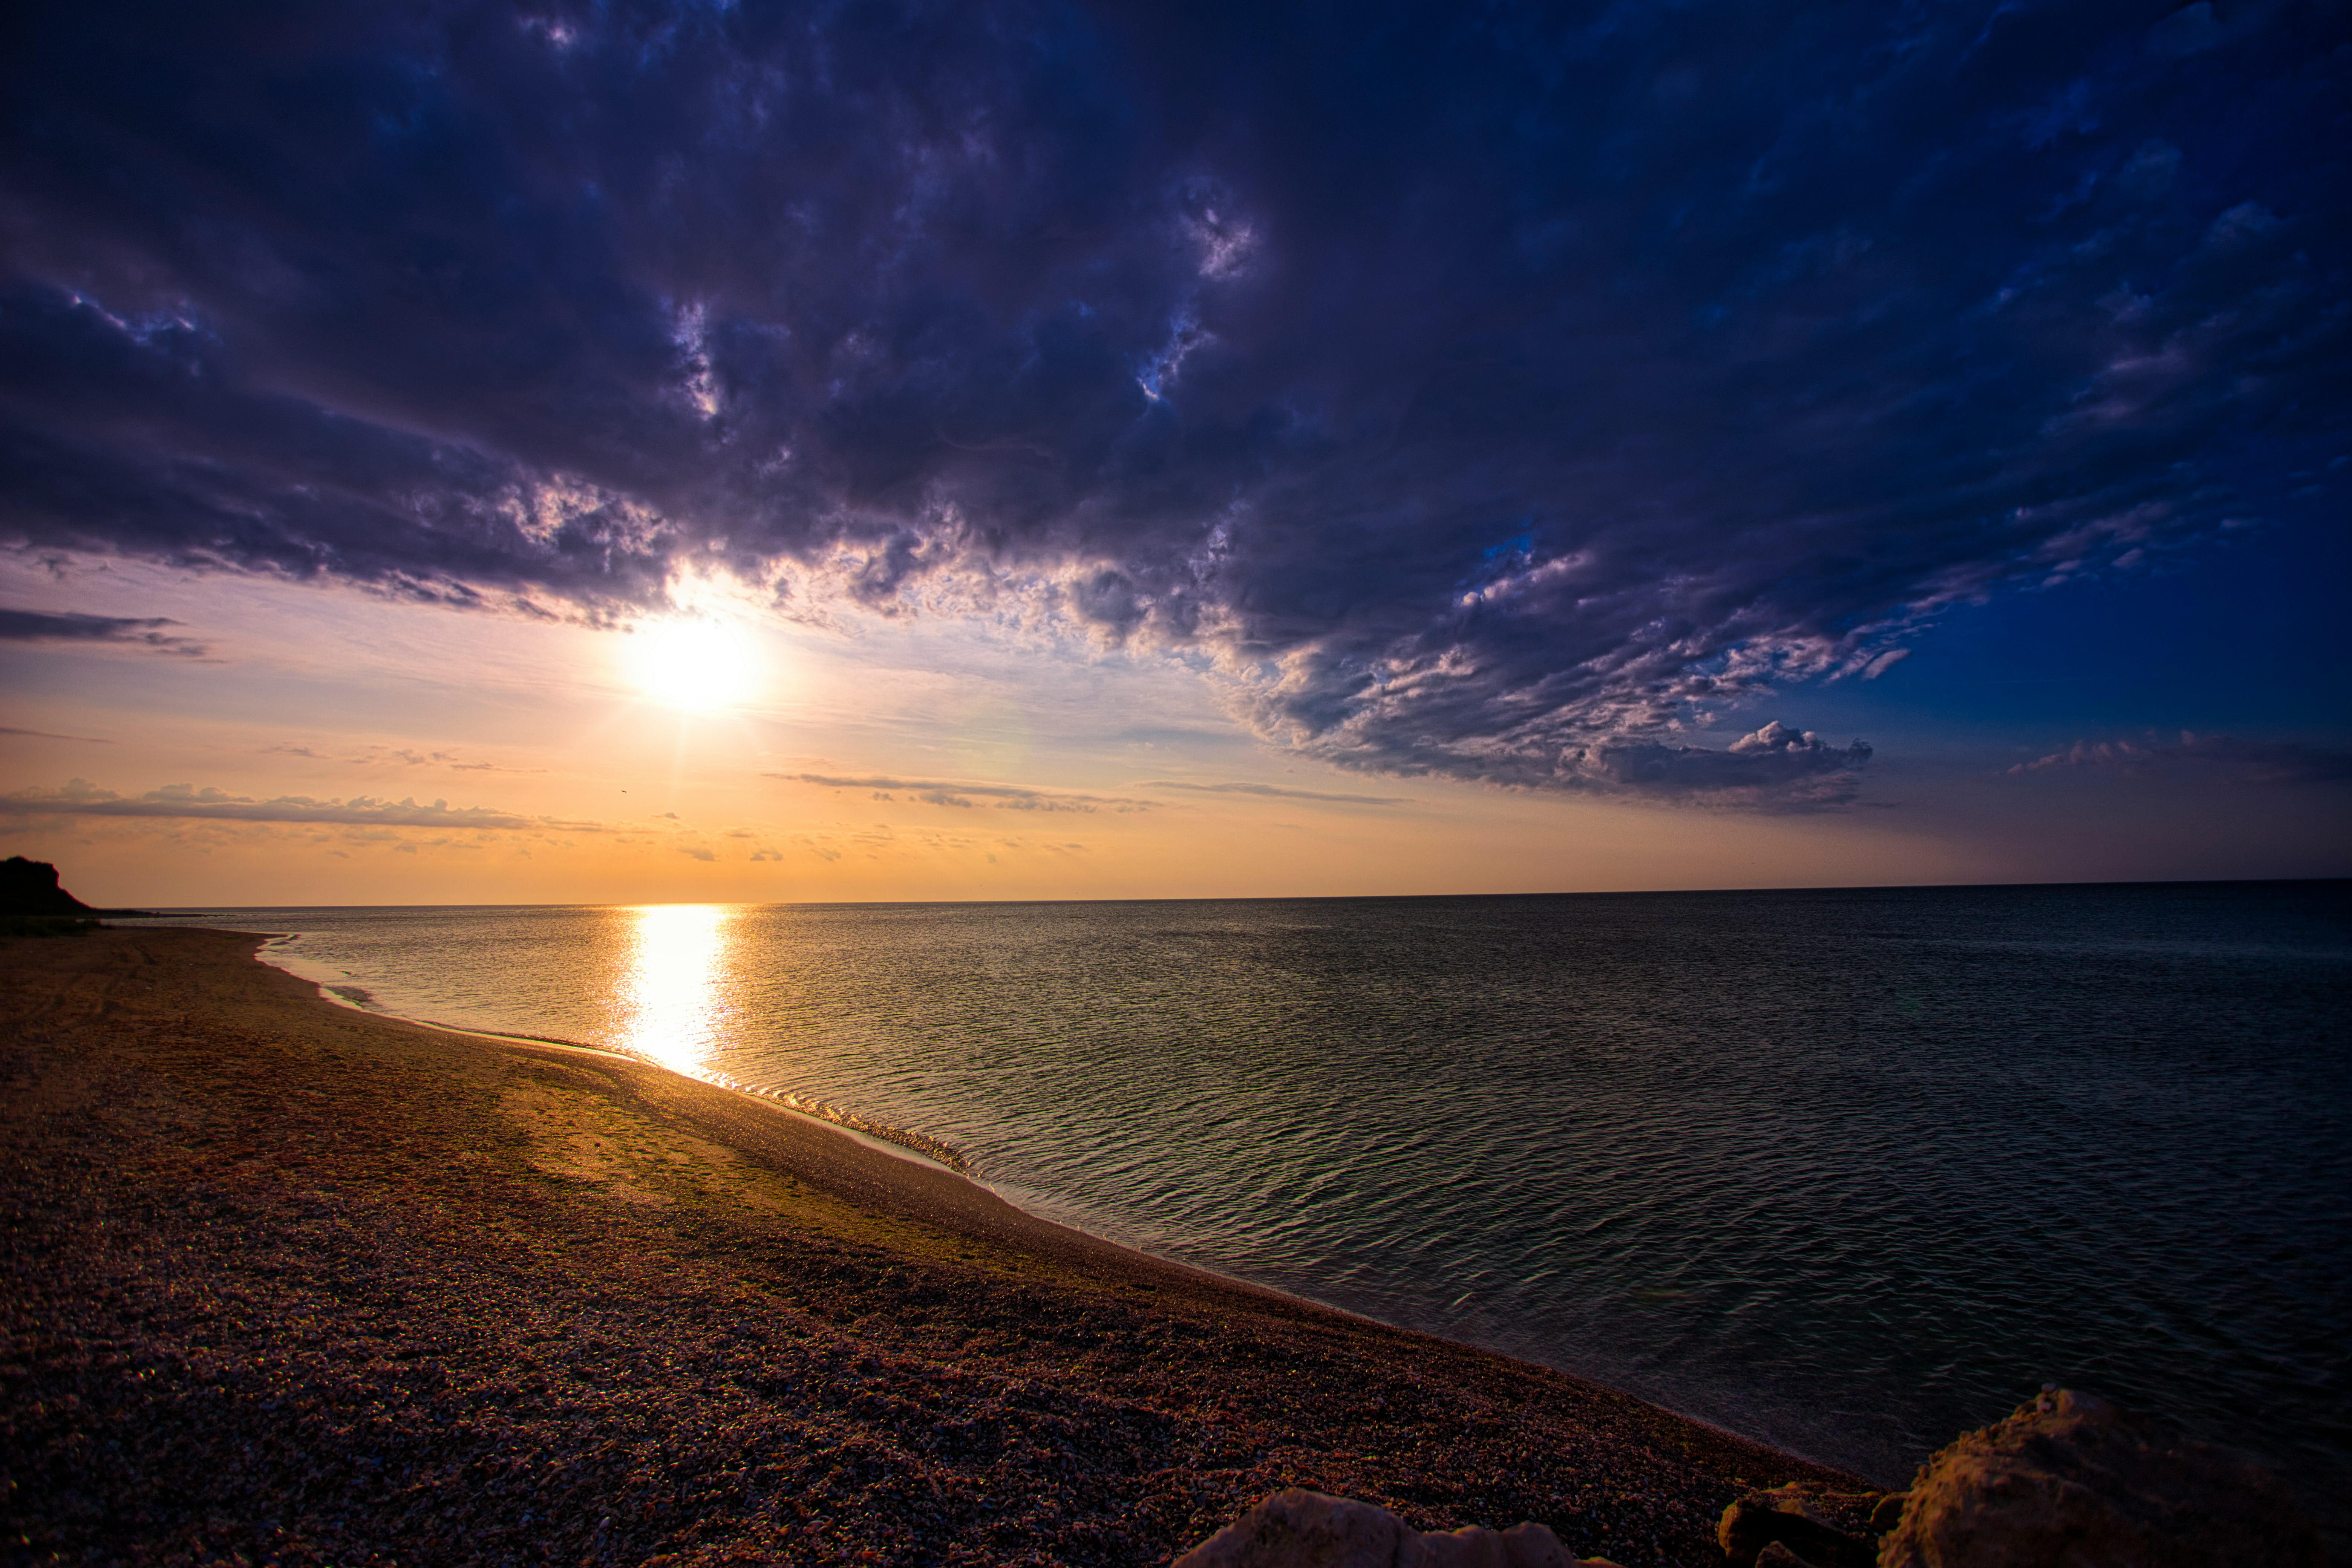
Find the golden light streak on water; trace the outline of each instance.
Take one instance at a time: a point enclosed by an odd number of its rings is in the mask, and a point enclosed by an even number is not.
[[[634,942],[625,980],[627,1005],[624,1047],[679,1072],[701,1076],[719,1043],[727,1008],[721,984],[734,910],[722,905],[662,905],[635,909]]]

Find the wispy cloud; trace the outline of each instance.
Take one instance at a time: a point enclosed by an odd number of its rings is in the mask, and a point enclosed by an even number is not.
[[[1127,813],[1153,810],[1157,803],[1131,797],[1095,795],[1008,784],[904,777],[897,775],[840,775],[813,773],[766,773],[762,776],[828,788],[862,790],[884,800],[904,799],[934,805],[971,809],[985,805],[1001,810],[1089,813],[1104,810]]]
[[[451,807],[445,799],[422,805],[411,797],[394,801],[359,796],[337,800],[289,795],[268,798],[237,795],[214,788],[173,784],[131,798],[77,778],[58,791],[25,790],[0,795],[0,815],[17,816],[64,815],[123,818],[163,818],[374,826],[596,832],[604,825],[520,815],[485,807]]]
[[[371,746],[356,752],[339,753],[290,743],[279,743],[260,749],[259,754],[289,755],[319,762],[331,762],[354,766],[440,767],[457,772],[489,772],[523,774],[545,773],[545,768],[518,768],[479,760],[462,760],[458,752],[445,751],[421,752],[413,748]]]
[[[2089,768],[2149,773],[2179,763],[2207,763],[2242,782],[2260,784],[2312,784],[2352,781],[2352,751],[2295,742],[2264,742],[2182,731],[2175,742],[2148,738],[2074,742],[2071,746],[2004,770],[2011,776],[2059,770]]]
[[[183,624],[166,617],[117,617],[72,613],[51,613],[16,609],[0,609],[0,641],[88,643],[132,645],[155,652],[184,657],[202,657],[209,651],[205,645],[163,629]]]
[[[1244,782],[1205,784],[1179,781],[1146,781],[1138,787],[1353,805],[1385,806],[1411,804],[1409,798],[1303,790]]]
[[[0,727],[0,734],[16,735],[33,738],[53,739],[90,743],[110,744],[114,742],[108,738],[80,736],[12,727]]]

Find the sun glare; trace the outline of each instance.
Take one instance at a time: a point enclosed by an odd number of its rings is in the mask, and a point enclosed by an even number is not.
[[[739,626],[707,618],[646,623],[630,636],[625,655],[633,679],[646,695],[682,710],[710,710],[744,701],[756,685],[757,654],[751,637]]]

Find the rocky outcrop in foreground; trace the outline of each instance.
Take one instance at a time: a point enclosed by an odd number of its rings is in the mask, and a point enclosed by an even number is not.
[[[2217,1568],[2246,1563],[2275,1568],[2324,1568],[2326,1557],[2313,1526],[2299,1513],[2284,1485],[2265,1471],[2094,1394],[2050,1388],[2004,1421],[1956,1440],[1923,1467],[1878,1554],[1880,1568],[2034,1568],[2059,1563],[2070,1568]]]
[[[1617,1568],[1608,1559],[1570,1557],[1549,1528],[1525,1522],[1501,1532],[1475,1526],[1441,1533],[1415,1531],[1387,1509],[1294,1488],[1269,1495],[1239,1520],[1177,1560],[1173,1568]]]
[[[2322,1542],[2279,1481],[2262,1470],[2094,1394],[2050,1388],[2003,1422],[1957,1439],[1923,1466],[1908,1493],[1839,1492],[1801,1482],[1744,1495],[1723,1510],[1717,1536],[1728,1568],[2326,1568]],[[1173,1568],[1573,1568],[1608,1562],[1570,1557],[1546,1525],[1526,1522],[1502,1532],[1476,1527],[1424,1534],[1373,1504],[1294,1489],[1269,1495],[1238,1521],[1178,1559]]]

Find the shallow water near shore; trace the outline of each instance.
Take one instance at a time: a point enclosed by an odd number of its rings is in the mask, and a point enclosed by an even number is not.
[[[415,1018],[629,1050],[700,1076],[818,1105],[954,1150],[975,1176],[1036,1213],[1148,1250],[1394,1322],[1547,1363],[1890,1484],[1957,1431],[1997,1418],[2043,1382],[2095,1388],[2258,1456],[2287,1476],[2340,1541],[2352,1459],[2352,885],[2303,883],[1423,899],[954,905],[200,910],[180,921],[291,934],[266,956],[365,1005]]]

